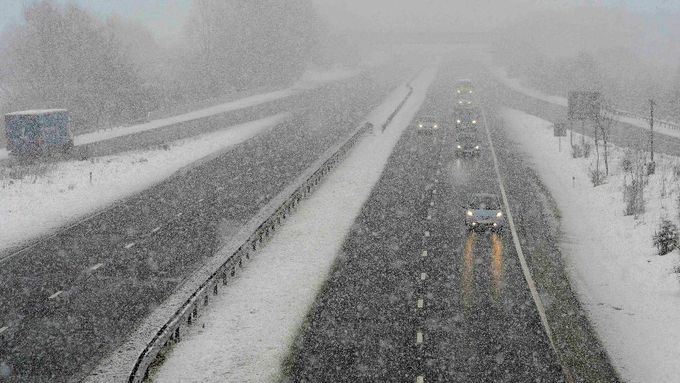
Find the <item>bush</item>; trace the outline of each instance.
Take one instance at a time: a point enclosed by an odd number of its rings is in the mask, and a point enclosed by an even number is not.
[[[606,179],[604,172],[598,170],[592,169],[590,171],[591,184],[592,183],[594,187],[604,184]]]
[[[664,255],[669,253],[678,247],[678,229],[676,225],[667,219],[663,219],[660,224],[659,231],[655,232],[653,236],[653,244],[658,250],[658,255]]]
[[[623,189],[623,194],[625,205],[624,215],[628,216],[633,215],[637,216],[640,214],[644,213],[645,208],[644,203],[644,198],[643,194],[644,186],[643,182],[637,180],[633,180],[630,184],[624,184]]]

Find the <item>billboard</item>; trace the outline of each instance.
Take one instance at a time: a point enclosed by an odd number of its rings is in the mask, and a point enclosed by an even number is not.
[[[598,119],[600,115],[602,100],[601,92],[597,91],[570,91],[568,94],[568,120],[589,120],[594,121]]]

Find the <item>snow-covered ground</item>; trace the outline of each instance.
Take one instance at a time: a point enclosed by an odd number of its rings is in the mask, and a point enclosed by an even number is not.
[[[348,156],[326,179],[316,192],[301,204],[298,210],[287,220],[268,245],[260,251],[228,288],[223,291],[203,313],[198,322],[170,353],[162,366],[153,378],[154,382],[260,382],[275,381],[279,376],[281,362],[341,247],[343,240],[379,178],[393,148],[424,100],[427,88],[434,78],[437,68],[431,67],[421,73],[413,83],[415,90],[412,96],[384,133],[366,136],[351,151]],[[367,118],[376,126],[380,126],[405,95],[405,87],[396,91]]]
[[[488,68],[495,78],[510,88],[527,96],[560,106],[567,107],[568,103],[567,98],[553,95],[549,95],[539,90],[534,89],[524,85],[519,79],[509,77],[505,69],[501,67],[489,66]],[[619,122],[626,123],[644,129],[649,129],[649,122],[645,119],[641,117],[632,117],[617,115],[611,116]],[[660,124],[656,123],[654,128],[655,132],[674,137],[680,137],[680,129],[675,129],[665,124]]]
[[[662,218],[666,217],[678,223],[677,199],[680,194],[680,185],[673,169],[680,168],[680,158],[661,155],[657,157],[657,174],[649,178],[649,183],[645,190],[646,212],[637,219],[623,215],[624,205],[622,194],[624,176],[620,163],[624,153],[622,148],[611,147],[610,173],[606,184],[594,188],[590,182],[589,169],[594,167],[594,159],[572,159],[568,144],[562,143],[562,152],[558,152],[558,143],[549,122],[517,110],[507,109],[503,115],[508,137],[512,137],[527,154],[556,201],[561,213],[561,226],[564,236],[560,244],[567,265],[570,278],[616,368],[625,380],[634,383],[668,383],[680,381],[680,282],[673,270],[679,259],[678,252],[659,257],[652,245],[652,236]]]
[[[256,95],[237,100],[166,118],[159,119],[138,125],[124,126],[108,129],[104,129],[78,135],[73,138],[75,146],[98,142],[160,128],[180,123],[246,108],[277,100],[299,94],[305,91],[317,88],[325,84],[353,77],[361,73],[360,70],[339,68],[335,68],[327,71],[317,70],[305,72],[298,82],[289,88]],[[6,148],[0,148],[0,161],[9,157]]]
[[[22,170],[16,167],[0,167],[0,250],[6,249],[47,233],[67,224],[78,220],[121,199],[146,189],[169,177],[178,170],[204,157],[214,155],[267,130],[291,117],[289,113],[282,113],[270,117],[230,127],[214,132],[169,143],[167,150],[161,149],[126,152],[114,155],[95,158],[90,161],[64,161],[59,163],[30,165],[29,174],[20,178],[12,173]]]

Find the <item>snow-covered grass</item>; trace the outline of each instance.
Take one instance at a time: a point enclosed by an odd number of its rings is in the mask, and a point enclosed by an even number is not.
[[[625,150],[611,145],[610,174],[605,184],[594,188],[590,181],[590,169],[594,168],[594,158],[572,160],[568,142],[562,142],[562,152],[558,152],[557,138],[553,136],[552,123],[516,110],[508,109],[503,112],[508,137],[512,137],[527,154],[558,205],[561,215],[561,226],[564,235],[560,244],[572,283],[612,361],[623,378],[630,382],[676,382],[680,380],[680,327],[677,322],[680,317],[680,284],[673,270],[679,259],[677,252],[664,256],[658,256],[652,244],[652,235],[664,217],[678,223],[677,199],[680,195],[679,178],[675,172],[680,166],[680,159],[673,156],[657,156],[657,173],[649,178],[645,190],[646,212],[637,218],[623,215],[624,207],[622,187],[626,176],[621,166]]]
[[[539,90],[524,85],[520,79],[510,78],[505,69],[505,68],[489,65],[488,68],[495,78],[508,87],[518,92],[533,98],[564,107],[568,107],[568,102],[567,98],[553,95],[549,95]],[[611,115],[611,117],[620,122],[632,125],[644,129],[649,130],[649,121],[641,117],[632,117],[621,115]],[[661,123],[656,123],[654,128],[655,132],[673,137],[680,137],[680,129],[674,129],[667,124]]]
[[[260,251],[228,288],[216,298],[181,342],[166,356],[166,360],[153,377],[155,382],[180,382],[189,381],[212,382],[261,382],[274,381],[279,377],[281,364],[298,329],[341,248],[344,238],[380,176],[394,146],[422,103],[436,72],[434,67],[426,70],[413,83],[415,92],[384,133],[366,136],[351,151],[348,156],[327,178],[315,193],[287,220],[268,245]],[[378,127],[403,98],[406,91],[402,86],[366,119]]]
[[[161,148],[143,151],[132,151],[93,159],[89,161],[67,161],[49,164],[40,163],[22,166],[0,167],[0,250],[6,249],[47,233],[108,206],[116,201],[144,190],[169,177],[178,170],[204,157],[213,155],[265,131],[291,117],[289,113],[282,113],[273,116],[167,144],[167,149]]]

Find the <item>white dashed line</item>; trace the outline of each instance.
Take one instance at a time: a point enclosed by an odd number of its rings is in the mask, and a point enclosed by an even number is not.
[[[204,198],[202,198],[198,200],[199,203],[204,201]]]
[[[423,308],[424,307],[424,303],[423,299],[418,299],[417,303],[417,307],[419,308]]]
[[[421,374],[421,376],[418,376],[416,379],[416,383],[424,383],[424,378]]]
[[[432,219],[431,215],[429,215],[425,218],[428,220],[431,220]]]
[[[436,184],[438,181],[438,179],[435,178],[434,181]]]
[[[130,242],[132,243],[129,243],[125,245],[125,249],[129,249],[135,245],[135,242]]]
[[[0,334],[4,333],[7,329],[8,331],[8,327],[6,326],[4,326],[0,328]]]
[[[416,335],[416,343],[418,344],[422,344],[423,342],[423,335],[421,331],[418,331]]]
[[[432,194],[436,194],[437,193],[436,189],[433,189]]]
[[[429,237],[430,236],[430,232],[429,231],[425,231],[424,234],[425,237]]]
[[[430,206],[434,206],[434,201],[431,201],[430,204]]]
[[[159,231],[161,228],[159,225],[158,227],[154,228],[151,232],[151,233],[155,233]]]
[[[92,266],[88,269],[89,271],[93,272],[104,266],[104,264],[103,263],[99,263]]]
[[[428,255],[428,251],[427,250],[423,250],[421,255],[422,257],[426,257]]]
[[[56,298],[64,292],[60,290],[60,291],[55,292],[55,293],[47,298],[51,300]]]
[[[424,272],[422,272],[420,276],[421,278],[421,280],[425,280],[427,278],[427,274]]]
[[[177,214],[177,217],[181,217],[183,213],[181,212]]]

